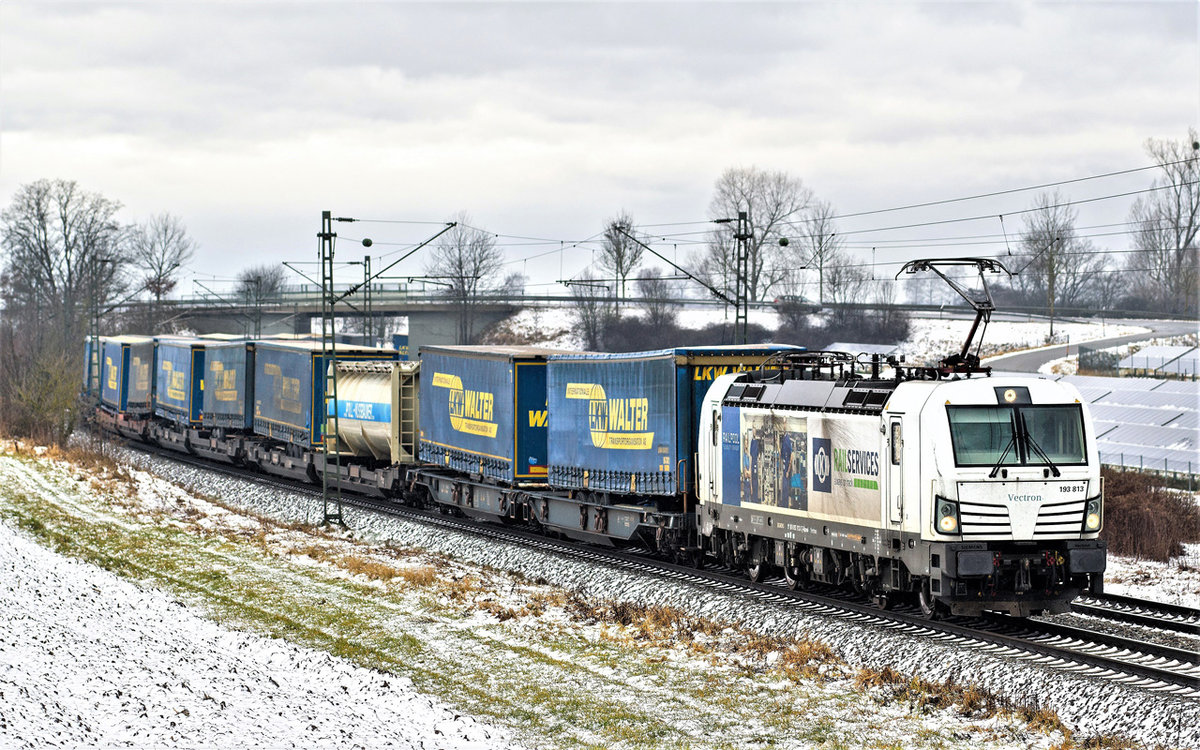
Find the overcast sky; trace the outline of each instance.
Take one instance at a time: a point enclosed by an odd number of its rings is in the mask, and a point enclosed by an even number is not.
[[[1200,55],[1197,2],[649,4],[167,3],[50,3],[9,0],[0,5],[0,201],[6,206],[19,185],[41,178],[66,178],[124,204],[122,219],[133,223],[165,210],[181,217],[201,247],[187,276],[229,278],[247,264],[315,259],[321,210],[368,219],[439,222],[467,210],[475,225],[497,233],[515,269],[543,283],[575,275],[592,261],[587,239],[621,208],[645,225],[704,221],[714,181],[727,167],[755,165],[795,175],[845,214],[1096,175],[1148,165],[1143,145],[1148,137],[1183,139],[1200,118]],[[838,226],[849,231],[1016,211],[1032,204],[1033,192],[943,207],[844,219]],[[344,240],[372,236],[376,256],[429,236],[436,228],[421,224],[341,225],[340,257],[362,257],[363,248]],[[852,235],[864,256],[874,243],[996,233],[999,220]],[[1066,195],[1083,200],[1145,188],[1153,175],[1139,174],[1066,186]],[[1084,226],[1126,221],[1131,197],[1087,203],[1079,213]],[[670,249],[697,226],[662,227]],[[909,248],[880,252],[880,261],[926,254]],[[1127,235],[1096,238],[1104,248],[1125,248]],[[416,255],[402,271],[421,273]],[[950,254],[979,254],[984,248],[960,248]],[[549,245],[511,237],[545,238]]]

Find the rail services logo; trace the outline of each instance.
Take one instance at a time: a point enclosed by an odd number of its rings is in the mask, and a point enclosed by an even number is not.
[[[589,428],[593,445],[599,448],[633,450],[647,450],[653,447],[654,433],[648,429],[649,408],[647,398],[623,398],[607,397],[603,385],[595,384],[567,383],[565,395],[566,399],[588,400]]]
[[[448,400],[449,414],[452,429],[459,432],[491,438],[496,437],[498,427],[494,420],[494,395],[488,392],[465,390],[459,376],[447,373],[434,373],[432,383],[433,387],[445,388],[449,390]]]
[[[827,438],[814,438],[812,440],[812,457],[811,461],[813,477],[812,482],[812,490],[822,492],[831,492],[832,462],[832,455],[831,440]]]

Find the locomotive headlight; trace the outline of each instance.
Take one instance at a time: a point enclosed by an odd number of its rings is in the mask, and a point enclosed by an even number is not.
[[[957,534],[959,529],[958,503],[936,495],[935,500],[935,526],[938,532],[945,534]]]
[[[1102,526],[1102,497],[1098,496],[1087,501],[1084,520],[1083,529],[1086,532],[1095,532],[1100,530]]]

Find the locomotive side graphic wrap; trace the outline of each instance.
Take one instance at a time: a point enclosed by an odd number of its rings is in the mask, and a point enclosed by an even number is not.
[[[721,503],[811,513],[831,520],[877,524],[881,519],[879,432],[872,419],[830,418],[723,406],[722,411],[721,459],[722,463]]]
[[[748,412],[734,407],[724,407],[722,423],[723,500],[726,504],[743,505],[756,505],[803,511],[809,508],[807,472],[808,462],[807,418],[796,415],[786,419],[776,414]]]

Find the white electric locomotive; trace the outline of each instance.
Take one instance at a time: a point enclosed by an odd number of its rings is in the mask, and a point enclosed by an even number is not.
[[[1100,539],[1103,505],[1099,458],[1088,409],[1073,386],[1032,376],[994,376],[968,351],[976,331],[994,309],[985,282],[980,295],[941,273],[944,266],[974,266],[988,272],[1008,272],[995,260],[975,258],[913,261],[901,272],[934,271],[976,308],[977,316],[962,350],[933,367],[903,367],[896,359],[872,358],[868,375],[851,355],[833,352],[782,353],[756,372],[726,375],[713,382],[700,416],[697,524],[706,548],[727,565],[745,568],[755,580],[771,567],[781,569],[793,589],[815,582],[852,586],[889,608],[898,598],[913,597],[928,616],[1000,610],[1023,617],[1040,611],[1063,612],[1082,591],[1102,592],[1107,546]]]
[[[725,375],[710,388],[701,418],[699,529],[718,558],[759,578],[769,566],[781,569],[794,588],[813,581],[852,585],[888,607],[901,595],[913,595],[926,613],[976,614],[986,609],[1024,616],[1041,611],[1060,612],[1083,590],[1100,591],[1105,563],[1105,544],[1097,538],[1102,522],[1102,497],[1098,455],[1087,408],[1072,385],[1024,376],[917,379],[900,367],[895,378],[854,377],[854,359],[834,352],[784,355],[760,372]]]

